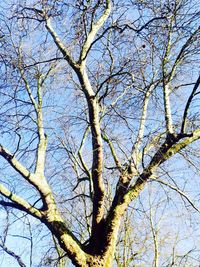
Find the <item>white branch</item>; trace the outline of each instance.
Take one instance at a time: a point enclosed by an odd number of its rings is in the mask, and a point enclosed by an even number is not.
[[[86,61],[85,60],[93,42],[96,35],[99,30],[103,25],[107,19],[111,11],[111,2],[112,1],[108,0],[106,2],[106,8],[103,14],[96,23],[92,24],[91,29],[91,30],[88,35],[86,40],[82,48],[80,58],[80,62]]]
[[[42,217],[42,216],[41,212],[37,209],[35,208],[25,200],[17,195],[12,193],[11,191],[7,189],[4,185],[0,184],[0,194],[2,195],[11,201],[12,201],[11,203],[9,202],[7,203],[3,201],[0,201],[1,206],[2,205],[9,206],[9,205],[22,211],[24,211],[33,216],[37,218],[37,219],[41,219]]]
[[[51,24],[50,18],[46,16],[45,17],[46,27],[48,31],[52,37],[59,50],[60,50],[64,57],[72,68],[74,69],[76,68],[76,64],[72,58],[70,54],[61,40],[53,28]]]

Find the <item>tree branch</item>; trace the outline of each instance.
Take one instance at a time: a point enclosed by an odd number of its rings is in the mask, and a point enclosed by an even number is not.
[[[122,166],[118,158],[114,147],[112,142],[108,137],[107,135],[103,134],[102,136],[104,141],[108,144],[113,158],[117,168],[120,170],[122,169]]]
[[[174,131],[173,126],[172,116],[171,112],[170,99],[169,78],[168,80],[167,73],[167,65],[169,61],[169,58],[171,50],[171,42],[172,28],[173,20],[171,19],[169,27],[168,38],[167,46],[166,49],[162,64],[163,80],[163,98],[165,114],[165,119],[167,135],[173,134]]]
[[[141,157],[139,157],[139,150],[143,139],[145,127],[146,120],[147,114],[148,105],[151,94],[154,88],[155,87],[151,85],[146,92],[144,99],[144,102],[141,116],[140,120],[140,124],[138,133],[135,144],[132,149],[131,162],[133,162],[133,167],[137,169],[138,165],[139,162]]]
[[[186,41],[181,48],[181,49],[177,57],[176,58],[172,68],[168,76],[168,81],[171,81],[172,77],[173,78],[175,71],[177,67],[181,62],[184,57],[184,53],[185,53],[187,48],[193,43],[194,39],[196,36],[200,31],[200,25],[190,36]]]
[[[57,34],[54,30],[51,24],[50,18],[46,15],[44,15],[45,20],[45,24],[48,31],[52,37],[56,45],[63,55],[64,57],[64,59],[66,59],[70,66],[75,70],[76,68],[76,64],[74,60],[72,58],[70,54],[67,50],[65,46]]]
[[[42,83],[41,74],[37,79],[37,95],[38,99],[37,118],[37,124],[39,140],[37,150],[37,158],[36,163],[35,174],[39,177],[44,177],[45,163],[46,154],[47,144],[47,137],[44,132],[43,122],[42,105]]]
[[[200,74],[199,76],[190,95],[186,104],[183,116],[181,129],[181,133],[184,133],[185,131],[186,125],[186,121],[190,105],[197,90],[199,86],[200,82]]]
[[[92,176],[90,171],[83,158],[82,153],[83,146],[88,134],[90,128],[89,127],[88,125],[87,127],[83,135],[83,136],[80,146],[78,150],[78,156],[84,171],[85,171],[85,173],[88,177],[89,181],[90,193],[91,198],[93,198],[93,191]]]
[[[181,196],[185,198],[194,209],[200,213],[200,209],[195,206],[195,205],[185,193],[176,187],[159,179],[151,177],[150,179],[157,182],[167,186],[171,189],[175,191],[181,195]]]
[[[20,267],[26,267],[26,266],[19,255],[15,254],[14,252],[9,249],[8,248],[4,243],[0,242],[0,246],[5,252],[16,260]]]
[[[91,27],[91,29],[81,50],[79,62],[83,63],[84,62],[85,62],[87,55],[91,48],[93,43],[93,41],[96,35],[99,30],[103,25],[107,19],[111,11],[111,2],[110,0],[106,0],[106,8],[104,12],[100,18],[99,18],[97,22],[92,24]]]
[[[31,179],[31,175],[29,171],[18,161],[14,155],[13,155],[5,148],[0,144],[0,156],[1,156],[23,177],[33,185],[35,185],[33,180]]]
[[[136,199],[145,186],[147,182],[152,176],[155,172],[158,166],[171,157],[177,153],[188,145],[197,140],[200,139],[200,129],[198,129],[189,135],[181,135],[181,134],[172,140],[167,139],[160,147],[153,157],[151,161],[148,166],[136,180],[135,183],[128,188],[121,190],[121,194],[117,198],[116,195],[113,201],[112,205],[107,217],[106,221],[107,229],[106,227],[107,234],[107,238],[106,242],[111,245],[114,242],[116,233],[119,227],[119,222],[121,218],[126,210],[129,204],[135,199]]]
[[[13,202],[10,202],[0,201],[0,205],[6,206],[13,207],[19,210],[24,211],[29,214],[36,218],[41,220],[42,218],[42,213],[37,209],[30,205],[27,201],[8,190],[4,185],[0,184],[0,194],[2,195],[11,201]]]

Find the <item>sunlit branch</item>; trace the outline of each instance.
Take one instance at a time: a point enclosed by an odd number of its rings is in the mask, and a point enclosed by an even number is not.
[[[22,70],[21,66],[19,66],[19,71],[20,69],[21,76],[25,85],[25,87],[28,93],[30,99],[33,105],[36,112],[37,112],[38,106],[36,101],[35,100],[31,91],[31,89],[27,80],[24,73],[23,68]]]
[[[39,140],[37,150],[37,158],[36,163],[35,174],[40,177],[44,177],[45,161],[46,155],[47,141],[47,137],[44,132],[43,120],[42,107],[42,88],[41,84],[42,80],[40,75],[37,80],[37,95],[38,99],[37,118],[37,123]]]
[[[59,50],[60,50],[64,57],[64,59],[66,59],[70,66],[74,69],[76,68],[76,64],[67,50],[65,46],[62,42],[58,35],[57,36],[56,30],[55,32],[51,24],[50,18],[46,15],[45,18],[46,27],[48,31],[52,37]]]
[[[101,17],[100,17],[96,23],[93,23],[92,21],[91,29],[82,48],[79,61],[81,63],[85,62],[86,58],[88,53],[91,48],[92,44],[97,33],[103,25],[107,19],[111,11],[111,0],[106,0],[106,7],[104,12]]]
[[[96,99],[94,91],[92,87],[85,67],[87,55],[91,47],[91,45],[97,33],[104,23],[108,17],[110,13],[111,9],[111,2],[108,0],[106,2],[106,8],[103,14],[96,23],[92,23],[90,31],[86,38],[85,42],[82,48],[79,61],[80,69],[76,71],[83,91],[87,100],[89,112],[89,118],[92,136],[93,157],[92,170],[92,178],[94,191],[93,198],[93,213],[92,232],[92,236],[96,239],[95,235],[98,235],[98,226],[102,220],[104,213],[104,196],[105,192],[104,183],[102,175],[103,159],[103,153],[101,133],[99,115],[99,104],[97,99]]]
[[[44,176],[44,171],[47,143],[47,137],[44,132],[43,122],[42,107],[42,84],[44,81],[41,76],[41,74],[37,74],[37,103],[33,96],[29,83],[26,77],[23,69],[21,65],[19,65],[19,69],[27,91],[30,99],[34,107],[37,117],[37,123],[39,142],[38,140],[37,154],[37,158],[36,163],[35,172],[39,177]],[[47,76],[49,73],[48,71]]]
[[[173,65],[169,74],[166,68],[166,66],[169,60],[169,57],[171,49],[171,34],[172,20],[169,29],[168,38],[168,42],[165,54],[163,61],[163,85],[164,99],[165,117],[167,133],[171,134],[174,132],[171,112],[170,101],[170,93],[169,84],[174,76],[176,69],[182,61],[187,50],[192,43],[193,41],[196,37],[200,30],[200,27],[195,30],[187,40],[182,47]],[[185,120],[183,117],[183,120],[181,132],[183,132],[185,127]],[[186,106],[191,104],[190,103],[193,97],[191,94]],[[185,119],[186,117],[189,106],[185,108]]]
[[[103,153],[101,131],[100,127],[99,110],[99,104],[97,98],[96,98],[87,73],[83,65],[79,74],[79,79],[82,86],[83,91],[87,100],[89,113],[89,119],[92,137],[93,158],[92,167],[92,178],[94,191],[93,206],[94,210],[93,211],[93,225],[98,225],[101,220],[103,216],[104,212],[103,201],[104,203],[104,195],[105,191],[103,177],[102,178],[103,158]]]
[[[133,162],[133,166],[137,169],[138,164],[141,158],[139,157],[139,153],[140,147],[142,143],[144,135],[145,126],[147,114],[148,105],[151,94],[154,88],[154,86],[150,86],[146,93],[145,94],[144,102],[141,116],[140,120],[140,124],[138,133],[135,144],[133,147],[132,152],[131,158]]]
[[[108,137],[107,135],[103,134],[102,136],[105,142],[108,143],[109,147],[115,163],[117,168],[120,170],[121,170],[122,166],[119,159],[118,159],[114,146],[112,142]]]
[[[30,172],[15,158],[17,157],[15,157],[5,148],[0,144],[0,154],[13,168],[27,180],[29,181],[30,176]]]
[[[169,82],[167,76],[167,66],[166,66],[168,63],[171,50],[172,26],[172,19],[170,22],[169,28],[167,45],[165,53],[162,64],[163,80],[163,98],[165,114],[165,118],[166,128],[167,134],[173,134],[174,131],[173,126],[172,116],[171,112],[170,99],[170,93]]]
[[[12,202],[6,202],[2,200],[0,201],[0,205],[11,207],[13,207],[19,210],[24,211],[38,219],[41,219],[42,217],[42,213],[37,209],[32,206],[25,200],[17,195],[13,193],[4,186],[5,185],[0,184],[0,194],[7,198],[7,199],[11,201]]]
[[[26,180],[37,189],[37,190],[40,194],[42,198],[43,203],[45,204],[45,208],[49,208],[53,206],[55,206],[54,198],[53,198],[51,190],[45,178],[43,177],[39,177],[35,174],[34,173],[30,173],[17,159],[14,155],[13,155],[6,149],[1,145],[0,146],[0,156],[2,156],[10,165],[12,167]],[[38,178],[42,178],[43,179],[38,179]]]
[[[200,129],[197,129],[191,134],[187,136],[181,135],[178,136],[172,140],[166,139],[166,140],[160,147],[152,158],[151,162],[149,164],[135,182],[129,189],[124,199],[129,202],[130,201],[136,198],[140,192],[144,187],[147,181],[152,175],[156,170],[158,166],[176,154],[190,144],[199,139],[200,139]]]
[[[36,9],[38,8],[36,8],[26,7],[22,9],[22,11],[25,10],[31,11],[33,12],[41,18],[40,22],[45,22],[45,25],[47,30],[52,37],[56,45],[60,51],[63,55],[64,58],[69,64],[73,69],[76,69],[76,64],[74,60],[72,58],[69,52],[66,48],[62,41],[54,29],[51,24],[51,16],[50,18],[45,10]]]

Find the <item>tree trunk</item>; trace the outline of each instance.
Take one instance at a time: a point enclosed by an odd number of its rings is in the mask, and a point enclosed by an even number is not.
[[[111,257],[96,256],[92,257],[87,263],[87,266],[90,267],[111,267],[112,265],[113,258],[112,260],[112,255],[109,256]]]

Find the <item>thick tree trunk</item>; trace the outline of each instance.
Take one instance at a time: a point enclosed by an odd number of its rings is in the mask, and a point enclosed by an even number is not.
[[[112,255],[109,256],[111,257],[96,256],[92,257],[87,263],[88,265],[86,266],[91,267],[112,267],[112,263],[113,259],[112,260]]]

